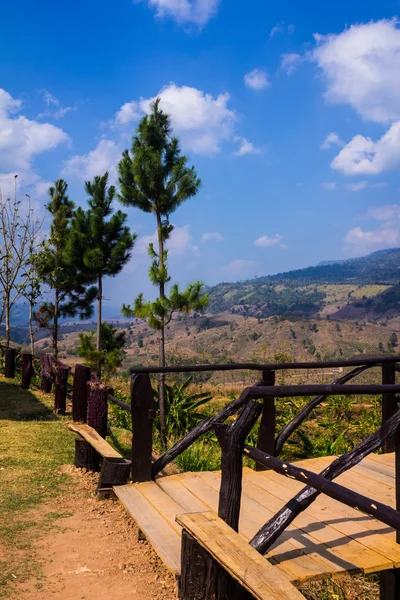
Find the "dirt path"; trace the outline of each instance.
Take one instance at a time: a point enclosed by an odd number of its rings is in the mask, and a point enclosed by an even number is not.
[[[65,492],[54,501],[41,506],[40,512],[68,511],[70,516],[56,520],[52,532],[44,535],[37,544],[35,548],[42,564],[42,575],[21,585],[17,583],[9,597],[16,600],[46,600],[50,598],[56,600],[94,600],[110,597],[114,600],[140,599],[145,600],[173,600],[177,599],[175,578],[167,571],[147,542],[137,541],[137,529],[117,500],[99,500],[92,496],[95,485],[95,476],[85,473],[70,466],[66,466],[62,470],[73,478],[74,493]]]

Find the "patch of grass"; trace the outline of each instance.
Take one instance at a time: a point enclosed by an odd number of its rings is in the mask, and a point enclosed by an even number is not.
[[[14,383],[0,378],[0,510],[1,514],[0,527],[0,541],[5,559],[0,561],[0,598],[10,598],[12,583],[24,581],[30,577],[40,575],[40,564],[33,544],[44,534],[55,527],[55,521],[60,517],[60,513],[41,511],[41,504],[51,498],[57,497],[70,481],[69,475],[60,473],[60,466],[73,463],[74,435],[64,427],[61,419],[52,414],[51,407],[52,397],[22,389]]]

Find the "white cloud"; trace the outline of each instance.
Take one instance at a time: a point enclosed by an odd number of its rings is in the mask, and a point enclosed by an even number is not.
[[[207,232],[202,235],[202,242],[206,242],[210,240],[214,240],[220,242],[224,240],[224,237],[218,232]]]
[[[271,237],[265,235],[255,240],[253,243],[254,246],[262,248],[269,247],[273,247],[277,246],[285,250],[286,246],[282,241],[283,240],[283,236],[279,234],[275,234],[275,236]]]
[[[234,137],[234,130],[236,118],[236,113],[227,107],[230,97],[228,93],[220,94],[216,97],[195,88],[184,86],[180,87],[172,83],[160,90],[158,96],[161,100],[160,107],[171,116],[174,132],[180,139],[184,148],[197,154],[206,155],[212,155],[220,152],[222,142],[230,140]],[[140,99],[140,106],[141,110],[148,113],[156,97],[148,99]]]
[[[193,239],[190,233],[190,225],[186,225],[182,227],[175,227],[166,243],[166,247],[170,256],[181,256],[185,255],[189,252],[196,254],[198,254],[198,246],[193,244]],[[158,237],[155,231],[152,235],[142,236],[138,241],[134,249],[140,254],[147,254],[148,247],[149,243],[153,243],[157,249]]]
[[[319,147],[323,150],[329,149],[333,146],[337,146],[341,147],[345,144],[344,143],[341,139],[335,132],[331,132],[331,133],[327,135],[323,142],[321,143]]]
[[[393,204],[391,205],[386,205],[376,208],[372,208],[367,211],[367,217],[378,221],[389,222],[395,220],[400,223],[400,204]]]
[[[345,145],[331,163],[332,168],[347,175],[353,175],[362,174],[375,175],[390,170],[400,168],[400,121],[393,123],[387,132],[375,143],[371,138],[360,135],[356,135],[349,143]]]
[[[22,115],[15,116],[22,109],[22,101],[14,98],[4,90],[0,88],[0,168],[4,174],[19,174],[20,180],[26,183],[32,183],[38,179],[33,170],[33,162],[36,156],[55,148],[60,144],[69,142],[70,138],[63,130],[48,123],[42,123],[29,119]]]
[[[373,22],[353,25],[337,35],[315,35],[317,45],[310,56],[323,72],[327,86],[325,95],[328,102],[350,104],[363,118],[378,122],[386,122],[400,119],[400,71],[399,67],[400,45],[400,32],[398,19],[384,20]]]
[[[139,103],[135,101],[131,101],[124,104],[121,108],[116,114],[114,123],[121,125],[126,125],[140,119],[143,114],[141,111]]]
[[[228,276],[237,277],[248,276],[254,272],[254,270],[259,264],[255,261],[244,259],[237,259],[231,261],[227,266],[226,264],[225,271],[230,275]]]
[[[48,196],[48,192],[49,188],[53,185],[53,182],[45,181],[41,181],[43,180],[37,182],[34,186],[33,191],[34,196],[37,197],[43,198]]]
[[[355,192],[362,190],[368,187],[368,182],[366,181],[361,181],[359,182],[346,184],[346,188],[350,191]]]
[[[44,103],[48,106],[52,106],[50,105],[58,106],[60,103],[58,99],[46,89],[41,89],[40,92],[43,96]]]
[[[121,148],[114,141],[103,138],[99,142],[94,150],[85,155],[76,155],[64,162],[64,167],[62,173],[63,176],[69,176],[84,181],[93,179],[97,175],[103,175],[106,171],[110,171],[110,180],[113,181],[116,179],[116,166],[121,157]]]
[[[281,55],[281,67],[285,70],[288,75],[291,75],[297,68],[303,59],[302,56],[296,53],[285,53]]]
[[[380,249],[395,247],[400,245],[400,229],[395,227],[382,227],[375,230],[369,231],[362,230],[361,227],[355,227],[347,233],[344,240],[344,244],[347,251],[354,255],[362,255]]]
[[[346,235],[344,239],[344,247],[347,252],[352,255],[362,255],[376,250],[400,246],[400,204],[394,204],[390,205],[384,205],[380,207],[370,208],[365,215],[369,219],[380,222],[379,227],[375,229],[365,230],[358,226],[351,229]]]
[[[236,141],[240,141],[240,146],[239,150],[235,151],[234,154],[236,156],[243,156],[249,154],[259,154],[263,151],[262,150],[254,145],[254,144],[243,137],[238,137],[237,136]]]
[[[275,35],[279,33],[283,33],[284,29],[284,23],[282,22],[278,23],[271,29],[269,36],[271,38],[275,36]]]
[[[321,188],[322,186],[325,190],[332,191],[336,189],[336,183],[334,182],[325,182],[321,184]]]
[[[193,23],[200,26],[205,25],[217,12],[220,0],[149,0],[149,5],[155,7],[157,10],[157,16],[161,17],[170,16],[180,24],[189,23]]]
[[[251,89],[259,91],[266,88],[270,86],[270,82],[266,70],[260,68],[256,68],[244,75],[244,81],[246,86]]]

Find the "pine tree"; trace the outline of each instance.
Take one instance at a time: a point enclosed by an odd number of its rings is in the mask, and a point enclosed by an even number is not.
[[[86,334],[82,333],[79,334],[79,344],[77,348],[78,355],[84,358],[87,365],[94,369],[100,369],[107,377],[111,376],[120,366],[123,360],[125,354],[123,349],[126,344],[126,331],[119,331],[111,325],[102,321],[101,326],[102,352],[97,350],[94,338],[95,332],[92,331]]]
[[[149,244],[149,252],[152,262],[149,273],[150,280],[159,289],[159,296],[155,302],[145,302],[141,293],[134,303],[134,307],[124,306],[125,315],[148,319],[148,325],[160,331],[159,344],[160,366],[165,366],[165,328],[176,311],[202,310],[209,300],[202,293],[203,285],[199,282],[193,284],[181,293],[177,285],[173,286],[169,294],[166,293],[166,285],[170,280],[168,275],[166,243],[174,227],[169,222],[170,215],[186,200],[196,195],[202,183],[194,169],[187,166],[187,159],[181,152],[178,139],[172,136],[170,116],[159,109],[160,99],[157,99],[151,107],[151,113],[143,118],[138,125],[137,134],[133,137],[131,151],[126,150],[119,164],[120,201],[125,205],[135,207],[147,213],[153,213],[156,219],[158,246],[157,251],[153,244]],[[165,375],[160,375],[159,402],[162,441],[165,447],[166,441],[165,387]]]
[[[96,296],[96,288],[92,287],[88,288],[88,279],[84,272],[78,272],[71,255],[67,251],[70,232],[70,224],[74,209],[74,204],[67,195],[67,183],[60,178],[49,190],[50,200],[46,207],[52,217],[49,239],[43,243],[42,248],[35,258],[35,266],[45,285],[49,287],[54,296],[50,302],[43,302],[35,314],[35,318],[40,327],[50,328],[52,334],[54,357],[58,357],[59,318],[68,316],[73,317],[79,314],[81,318],[89,318],[93,312],[92,304]]]
[[[79,207],[75,212],[72,218],[70,235],[67,250],[72,261],[86,276],[91,281],[97,285],[97,323],[96,348],[97,352],[102,352],[102,315],[103,281],[104,277],[117,275],[128,261],[137,236],[130,233],[129,227],[125,224],[128,216],[119,210],[112,215],[112,203],[116,193],[115,186],[108,186],[108,171],[102,176],[96,176],[92,182],[86,181],[85,190],[89,197],[88,202],[90,208],[86,211]],[[100,377],[100,365],[97,373]]]

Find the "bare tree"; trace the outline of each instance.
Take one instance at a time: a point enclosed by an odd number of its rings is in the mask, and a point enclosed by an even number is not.
[[[28,321],[31,352],[33,356],[35,349],[35,333],[38,329],[34,327],[35,317],[34,310],[38,301],[42,296],[42,286],[43,280],[38,271],[37,262],[37,255],[34,244],[32,244],[22,277],[24,281],[22,288],[21,294],[27,302],[29,309],[29,314]]]
[[[23,205],[21,201],[17,199],[17,176],[16,174],[14,199],[8,198],[4,200],[0,192],[0,290],[1,302],[0,317],[5,323],[6,345],[9,346],[11,338],[11,330],[10,321],[12,310],[21,297],[27,282],[22,277],[22,271],[25,267],[32,248],[38,243],[41,227],[41,222],[32,209],[29,195],[27,205]]]

